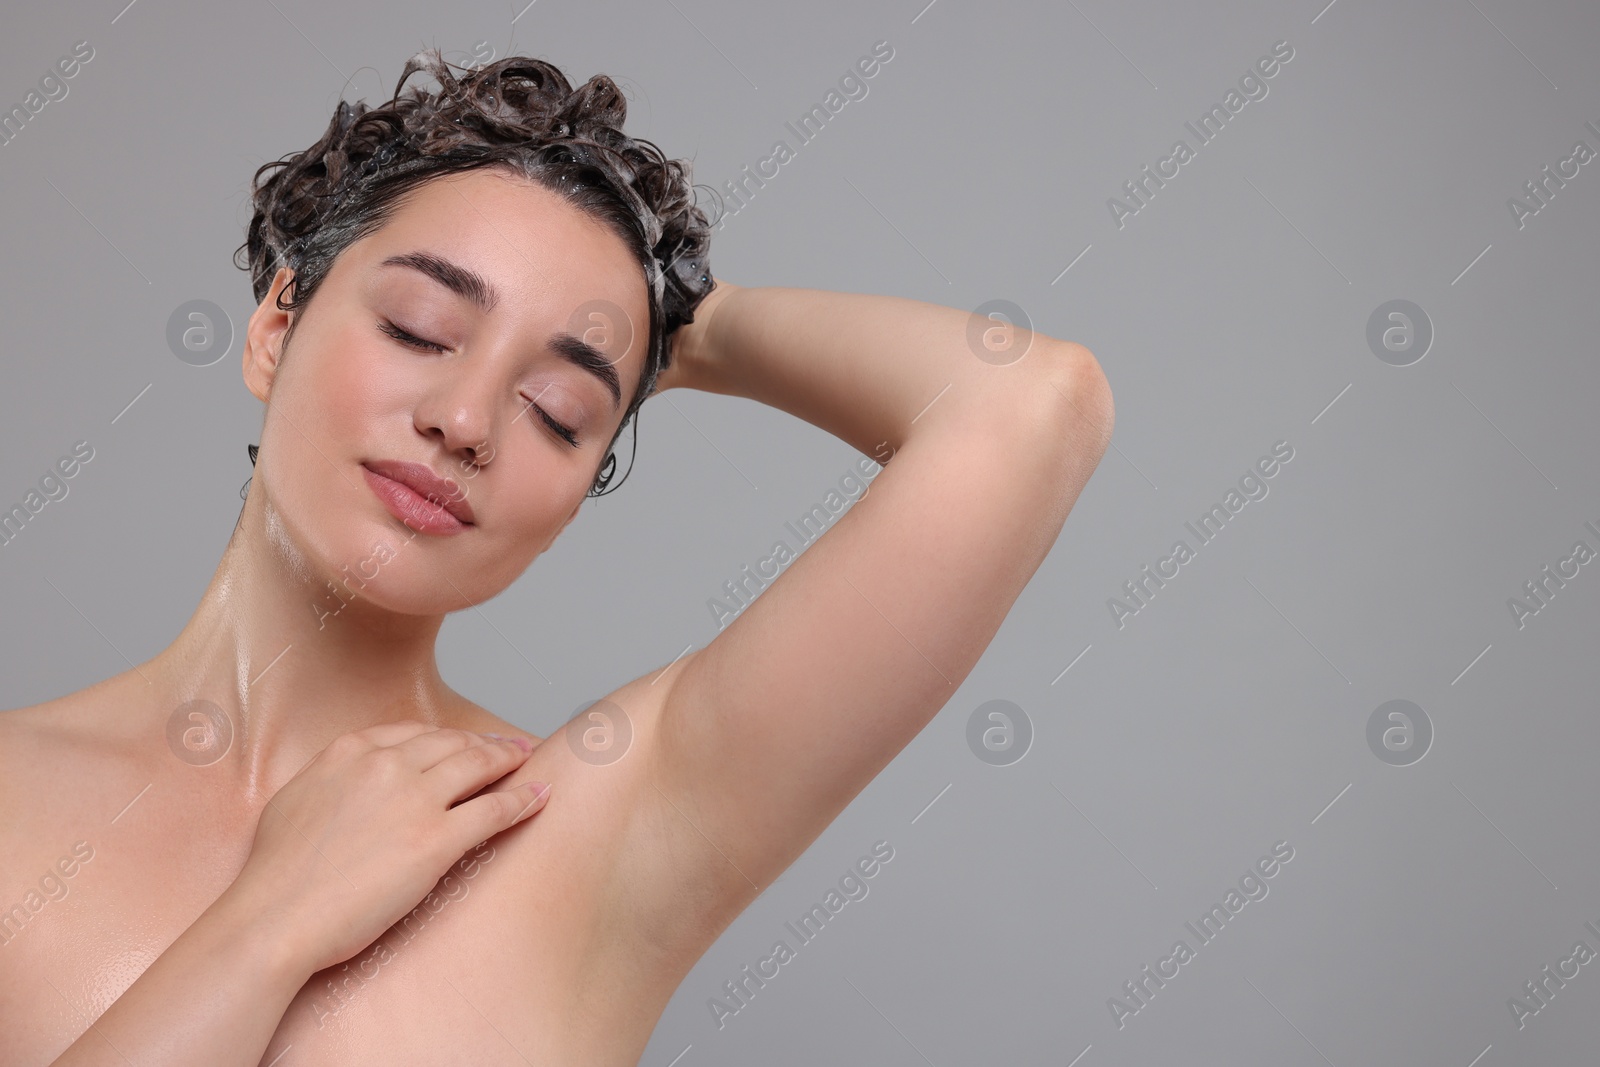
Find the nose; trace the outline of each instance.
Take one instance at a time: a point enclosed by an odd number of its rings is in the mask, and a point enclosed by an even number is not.
[[[414,413],[414,426],[423,435],[437,440],[453,457],[470,460],[479,465],[487,463],[494,453],[496,385],[490,376],[463,360],[439,364],[439,375],[417,404]]]

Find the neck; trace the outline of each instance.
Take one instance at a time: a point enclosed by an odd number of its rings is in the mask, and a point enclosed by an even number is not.
[[[361,597],[359,579],[330,586],[285,539],[272,537],[259,495],[253,493],[197,610],[172,644],[141,669],[157,702],[153,711],[164,718],[190,700],[208,700],[222,709],[232,722],[233,736],[224,760],[246,791],[268,797],[338,735],[381,723],[411,718],[441,726],[464,724],[470,715],[468,702],[447,687],[438,673],[434,648],[443,615],[403,615],[381,609]]]

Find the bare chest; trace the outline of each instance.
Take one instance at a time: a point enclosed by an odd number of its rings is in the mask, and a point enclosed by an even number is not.
[[[437,883],[430,894],[361,954],[310,977],[287,1008],[260,1063],[306,1067],[352,1063],[509,1065],[536,1062],[634,1065],[675,986],[704,946],[691,937],[666,951],[642,944],[628,915],[630,895],[674,897],[673,886],[632,883],[626,893],[618,891],[623,817],[609,794],[567,779],[562,804],[468,851]],[[0,1026],[0,1063],[44,1064],[79,1037],[229,886],[249,855],[250,835],[186,816],[188,801],[157,788],[119,819],[50,846],[50,829],[36,836],[3,871],[0,930],[0,1004],[10,1025]],[[93,812],[84,809],[52,821],[55,837],[70,826],[93,827]]]
[[[570,881],[541,893],[534,886],[562,880],[551,872],[584,864],[582,858],[559,849],[547,853],[514,839],[486,841],[463,857],[421,902],[364,951],[344,963],[311,976],[289,1006],[261,1061],[321,1067],[354,1063],[488,1065],[538,1063],[634,1064],[676,980],[660,969],[630,967],[602,931],[619,920],[593,908],[598,892],[585,902]]]

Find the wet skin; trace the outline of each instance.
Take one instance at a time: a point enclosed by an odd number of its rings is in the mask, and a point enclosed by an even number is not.
[[[650,784],[654,717],[661,689],[651,674],[607,697],[626,710],[635,732],[629,752],[614,764],[596,765],[579,758],[562,731],[537,746],[525,764],[490,788],[501,789],[532,778],[553,783],[546,809],[468,853],[436,887],[434,899],[349,963],[312,975],[286,1013],[261,1063],[294,1046],[279,1064],[506,1064],[533,1063],[634,1064],[672,993],[690,967],[755,892]],[[42,1064],[72,1041],[232,882],[249,854],[256,812],[239,806],[226,761],[200,768],[175,759],[164,743],[166,707],[148,701],[140,678],[131,672],[61,700],[0,716],[0,797],[8,814],[3,833],[7,896],[19,898],[79,840],[89,843],[93,858],[77,864],[64,898],[47,902],[0,950],[0,1001],[17,1024],[0,1029],[0,1063]],[[465,702],[451,712],[455,725],[540,740]]]
[[[493,789],[535,779],[552,785],[545,809],[474,850],[436,888],[431,909],[348,969],[312,975],[289,1004],[259,1062],[279,1064],[634,1065],[669,998],[700,955],[952,698],[1042,561],[1112,435],[1112,398],[1098,365],[1083,347],[1034,335],[1015,364],[972,358],[969,313],[903,299],[766,287],[731,291],[685,351],[683,386],[766,403],[823,429],[865,454],[895,457],[863,496],[707,645],[610,693],[631,723],[632,745],[613,763],[582,758],[566,724]],[[0,908],[19,899],[81,840],[95,853],[0,951],[0,1003],[19,1025],[0,1027],[0,1063],[46,1063],[88,1029],[214,901],[258,898],[226,893],[252,854],[252,833],[269,799],[339,735],[394,720],[519,733],[443,684],[433,649],[444,616],[502,592],[575,517],[621,415],[593,375],[555,356],[547,339],[593,298],[645,322],[644,285],[619,238],[511,182],[480,174],[433,186],[337,262],[282,355],[283,318],[264,299],[246,332],[245,382],[267,404],[261,455],[239,528],[192,620],[167,650],[134,670],[50,703],[0,716]],[[406,531],[359,471],[365,461],[425,462],[438,472],[468,456],[489,457],[470,482],[474,520],[466,530],[411,539],[325,628],[307,607],[333,575]],[[174,708],[197,696],[226,702],[241,728],[227,757],[201,768],[174,756],[165,732]],[[478,311],[404,270],[381,274],[383,257],[420,248],[445,252],[489,276],[503,296],[495,311]],[[144,990],[199,989],[210,972],[175,954],[151,972],[201,976],[185,985],[144,983],[105,1017],[202,1028]],[[449,346],[443,354],[406,349],[373,328],[380,315]],[[644,341],[639,335],[616,360],[626,399],[639,379]],[[579,427],[576,449],[528,408]],[[542,619],[560,626],[571,605],[538,604]]]
[[[80,840],[93,854],[0,947],[0,1064],[46,1064],[76,1039],[230,886],[245,864],[266,801],[336,736],[377,723],[410,720],[536,739],[453,692],[437,674],[432,645],[445,613],[493,597],[525,570],[576,514],[639,379],[647,338],[605,350],[619,374],[622,395],[543,344],[592,299],[647,322],[642,270],[616,236],[540,189],[486,170],[427,184],[381,230],[342,253],[285,347],[286,317],[270,309],[283,273],[251,322],[244,355],[245,382],[267,405],[259,463],[239,529],[190,624],[159,657],[72,695],[0,715],[0,908],[20,903]],[[280,1067],[369,1062],[633,1064],[681,976],[755,891],[653,786],[657,713],[670,684],[651,675],[610,695],[630,716],[634,739],[624,758],[605,765],[581,760],[561,734],[545,742],[495,789],[534,779],[553,786],[546,808],[472,852],[440,884],[429,907],[349,966],[313,975],[284,1015],[262,1063],[294,1045]],[[460,481],[476,523],[452,535],[417,534],[391,512],[361,473],[364,460],[417,461]],[[172,709],[199,695],[227,704],[240,733],[224,758],[202,767],[174,756],[166,737]],[[383,265],[390,256],[420,249],[448,256],[490,278],[499,301],[487,312],[418,270]],[[327,582],[348,573],[340,563],[371,560],[376,541],[387,547],[377,576],[335,613]],[[381,318],[453,349],[445,355],[414,348],[374,328]],[[583,447],[572,448],[545,419],[579,430]]]

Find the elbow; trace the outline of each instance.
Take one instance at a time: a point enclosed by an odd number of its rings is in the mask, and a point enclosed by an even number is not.
[[[1096,465],[1109,445],[1114,426],[1114,405],[1111,386],[1099,362],[1088,348],[1075,342],[1053,341],[1041,355],[1039,372],[1044,381],[1036,390],[1045,400],[1045,418],[1048,422],[1047,432],[1067,446],[1077,462],[1087,458]]]

